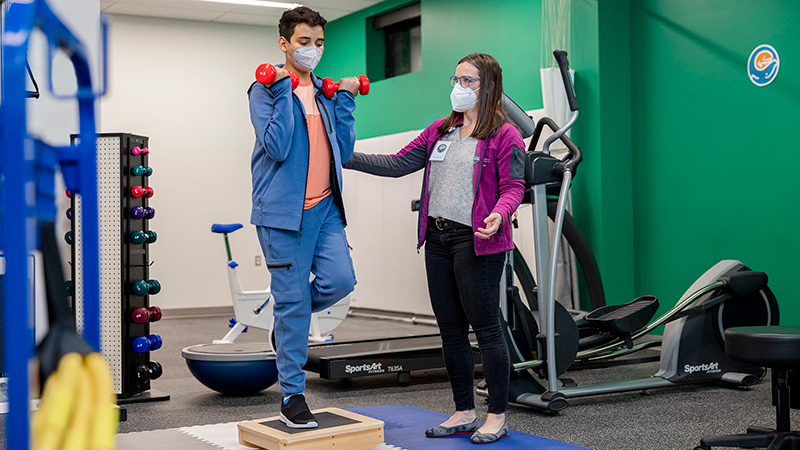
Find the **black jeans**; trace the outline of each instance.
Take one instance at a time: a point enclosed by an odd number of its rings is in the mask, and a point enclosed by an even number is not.
[[[504,253],[476,256],[474,246],[474,236],[471,227],[448,221],[430,219],[426,234],[425,257],[429,292],[434,313],[440,330],[445,364],[452,388],[456,411],[474,410],[474,364],[472,351],[468,336],[470,324],[475,333],[481,353],[482,364],[489,394],[488,413],[501,414],[506,412],[510,372],[510,361],[500,322],[499,295],[499,285],[505,257]]]

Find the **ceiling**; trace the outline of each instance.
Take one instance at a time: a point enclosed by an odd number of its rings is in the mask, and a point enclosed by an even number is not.
[[[284,8],[241,5],[229,3],[219,3],[202,0],[100,0],[101,9],[104,13],[213,22],[255,25],[276,26]],[[300,3],[318,11],[326,20],[331,21],[380,2],[383,0],[279,0],[286,3]]]

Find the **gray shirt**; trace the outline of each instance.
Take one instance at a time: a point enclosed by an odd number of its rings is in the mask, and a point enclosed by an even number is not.
[[[477,160],[476,148],[479,141],[472,137],[460,138],[460,128],[457,128],[438,141],[434,149],[438,148],[442,143],[451,142],[443,160],[438,161],[432,158],[428,189],[430,194],[428,216],[433,217],[440,217],[472,227],[472,211],[474,196],[473,184],[474,172],[474,165]]]

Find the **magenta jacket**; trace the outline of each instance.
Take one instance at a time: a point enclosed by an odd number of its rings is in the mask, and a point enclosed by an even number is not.
[[[480,162],[475,164],[473,181],[475,193],[472,214],[472,225],[474,231],[485,226],[483,220],[494,211],[502,216],[502,224],[497,233],[488,239],[474,238],[476,256],[503,252],[514,248],[510,218],[522,201],[524,189],[524,145],[521,133],[512,125],[506,122],[496,135],[479,141],[476,150]],[[444,136],[436,130],[446,119],[438,119],[424,129],[421,134],[397,153],[393,155],[371,155],[356,152],[344,167],[380,176],[399,177],[412,173],[424,168],[425,172],[422,188],[419,220],[418,249],[422,246],[426,236],[429,197],[428,182],[431,164],[429,160],[436,142]]]

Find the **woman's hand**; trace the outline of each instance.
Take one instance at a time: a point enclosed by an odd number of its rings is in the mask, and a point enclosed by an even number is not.
[[[478,228],[478,231],[473,234],[478,237],[483,239],[487,239],[496,234],[498,230],[502,223],[502,216],[498,213],[494,212],[484,219],[484,223],[487,225],[486,228]]]

